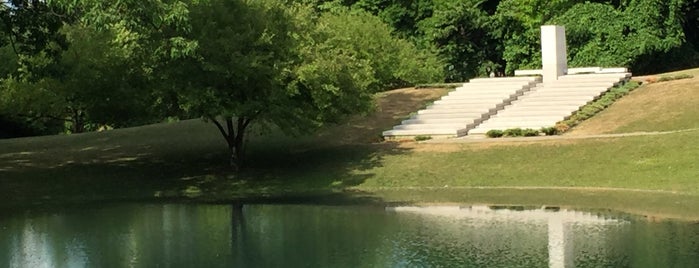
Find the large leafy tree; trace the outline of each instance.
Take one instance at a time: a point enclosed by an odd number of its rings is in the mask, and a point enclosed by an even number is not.
[[[581,0],[503,0],[498,4],[495,17],[497,22],[493,28],[494,32],[498,37],[503,46],[502,59],[506,62],[505,71],[508,74],[512,74],[514,70],[526,68],[541,68],[540,39],[540,26],[544,25],[553,18],[563,13],[569,8],[577,2],[581,2]]]
[[[9,0],[0,2],[0,61],[2,65],[0,69],[0,99],[8,99],[7,80],[12,76],[18,76],[21,72],[28,79],[35,80],[42,76],[55,74],[56,70],[53,63],[60,57],[61,52],[66,46],[65,37],[58,31],[64,22],[71,21],[71,17],[66,15],[62,12],[47,5],[45,1],[33,0]],[[35,117],[18,116],[13,108],[5,104],[0,104],[0,132],[14,134],[42,133],[47,127]],[[37,62],[37,55],[43,59]]]
[[[566,26],[570,55],[570,65],[575,66],[627,66],[640,73],[659,70],[656,65],[662,62],[657,59],[670,58],[673,52],[683,47],[686,39],[683,24],[684,16],[681,9],[685,6],[685,0],[674,0],[662,2],[647,0],[639,1],[623,1],[617,6],[607,3],[580,3],[573,6],[564,13],[554,18],[549,22]],[[693,52],[685,50],[685,57],[692,58]]]
[[[56,71],[40,75],[27,68],[21,68],[16,74],[9,77],[4,81],[4,89],[0,97],[2,105],[9,109],[8,113],[38,122],[61,122],[69,132],[76,133],[92,130],[101,125],[108,125],[116,127],[127,126],[139,122],[143,122],[149,98],[148,92],[143,92],[142,73],[134,70],[133,63],[129,56],[131,52],[129,48],[111,43],[117,33],[108,30],[100,31],[77,24],[71,25],[66,24],[61,31],[70,45],[53,60],[42,53],[24,56],[25,60],[21,65],[29,65],[45,69],[50,68]]]
[[[446,61],[447,80],[452,81],[463,81],[476,76],[485,74],[486,62],[489,68],[496,67],[499,63],[498,59],[500,46],[495,34],[494,21],[483,5],[487,1],[477,0],[461,0],[457,1],[441,0],[435,0],[433,15],[421,21],[419,25],[427,41],[438,49],[440,57]]]
[[[441,75],[437,62],[427,54],[422,54],[407,42],[391,37],[389,28],[366,13],[355,13],[345,10],[339,13],[320,15],[307,6],[289,5],[273,1],[226,1],[212,0],[193,3],[190,13],[192,31],[185,37],[197,42],[197,50],[190,56],[176,60],[170,66],[171,81],[179,105],[187,115],[204,117],[216,125],[227,142],[231,155],[231,165],[240,166],[243,156],[246,131],[253,122],[271,123],[290,131],[311,130],[325,122],[336,122],[351,114],[365,112],[371,108],[372,94],[389,86],[438,79]]]

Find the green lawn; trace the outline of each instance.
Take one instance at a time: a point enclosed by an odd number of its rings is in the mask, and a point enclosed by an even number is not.
[[[699,214],[693,210],[699,203],[699,130],[659,135],[609,138],[546,140],[520,142],[504,141],[477,143],[434,144],[426,143],[370,143],[382,130],[389,128],[407,114],[386,108],[366,118],[358,118],[345,125],[332,127],[316,135],[294,138],[273,130],[265,135],[255,135],[250,142],[246,167],[241,173],[233,173],[228,168],[224,142],[213,125],[196,120],[76,135],[0,140],[0,208],[15,208],[25,205],[133,200],[185,200],[216,202],[236,200],[258,201],[310,199],[330,195],[340,199],[367,201],[424,203],[439,202],[551,205],[612,209],[643,214],[699,220]],[[421,106],[447,91],[418,97],[404,97],[413,106],[405,107],[406,111]],[[621,100],[633,98],[646,90],[645,85]],[[634,124],[620,120],[615,124],[621,128]],[[654,84],[674,85],[684,80]],[[370,127],[361,122],[375,122]]]
[[[443,153],[437,152],[404,153],[384,156],[380,165],[364,170],[358,170],[356,174],[364,174],[371,177],[358,187],[369,189],[376,187],[447,186],[525,186],[606,187],[677,191],[699,194],[699,144],[687,141],[699,140],[699,132],[673,134],[661,137],[636,137],[609,139],[586,140],[568,144],[549,142],[516,146],[499,146],[487,149],[475,149],[471,146],[466,145],[456,152]]]

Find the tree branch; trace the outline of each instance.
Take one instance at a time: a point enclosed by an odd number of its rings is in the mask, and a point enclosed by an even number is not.
[[[235,137],[235,133],[236,133],[235,129],[233,127],[232,117],[228,116],[226,117],[225,117],[227,125],[228,131],[228,135],[230,135],[226,138],[231,137]]]
[[[213,116],[207,116],[207,118],[213,122],[219,130],[220,132],[224,137],[227,141],[227,134],[220,122]]]

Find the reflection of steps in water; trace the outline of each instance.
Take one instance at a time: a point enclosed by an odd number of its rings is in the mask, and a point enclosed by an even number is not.
[[[427,206],[425,207],[387,207],[386,211],[410,213],[468,219],[499,220],[526,221],[537,221],[546,222],[553,218],[559,218],[564,221],[569,222],[574,222],[577,224],[613,224],[624,223],[625,221],[602,215],[586,212],[564,209],[542,207],[537,209],[498,209],[497,207],[485,206],[471,206],[467,207],[453,206]]]
[[[575,267],[574,238],[572,228],[576,227],[591,231],[601,226],[613,226],[627,223],[626,221],[592,213],[556,208],[545,207],[532,209],[524,209],[524,207],[508,207],[474,206],[467,207],[451,206],[430,206],[426,207],[387,207],[386,210],[392,212],[414,214],[469,221],[478,229],[478,223],[509,222],[519,223],[539,223],[547,226],[547,231],[549,266],[553,268]],[[587,236],[597,232],[585,232]],[[600,237],[599,241],[605,240]]]

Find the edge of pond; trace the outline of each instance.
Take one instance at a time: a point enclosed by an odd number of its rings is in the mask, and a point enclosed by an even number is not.
[[[234,204],[301,204],[339,206],[346,205],[377,206],[420,206],[453,205],[465,206],[474,205],[517,207],[552,207],[610,213],[618,212],[640,216],[650,221],[677,220],[699,223],[699,196],[675,192],[634,190],[633,189],[597,188],[496,187],[422,188],[408,188],[351,189],[331,191],[326,190],[262,195],[252,193],[233,196],[227,196],[171,197],[131,199],[81,200],[64,200],[60,202],[52,201],[12,207],[8,204],[0,204],[0,215],[16,213],[28,210],[51,210],[57,207],[74,207],[112,204],[117,203],[169,203]]]

